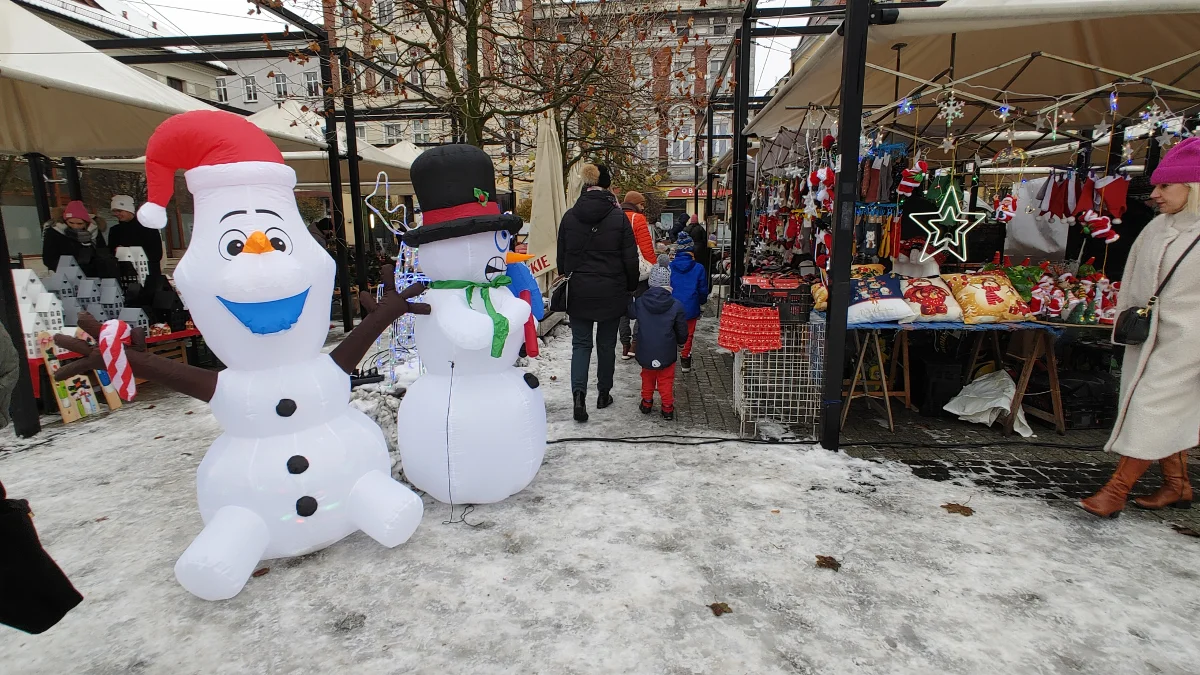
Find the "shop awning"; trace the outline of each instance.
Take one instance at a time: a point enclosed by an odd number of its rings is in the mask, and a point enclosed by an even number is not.
[[[192,110],[213,108],[101,53],[12,2],[0,2],[0,153],[17,154],[36,152],[51,156],[132,156],[142,154],[153,130],[169,116]],[[290,129],[268,131],[282,151],[294,151],[325,147],[323,142],[315,143]]]
[[[901,97],[914,97],[918,104],[935,101],[929,94],[952,82],[960,100],[1003,103],[1005,99],[1016,109],[1051,110],[1056,103],[1075,117],[1062,127],[1077,129],[1094,126],[1108,110],[1110,85],[1122,75],[1153,79],[1153,83],[1135,81],[1120,87],[1119,113],[1127,114],[1146,104],[1145,92],[1157,92],[1173,110],[1200,103],[1200,99],[1175,90],[1200,91],[1200,41],[1200,2],[1193,0],[952,0],[937,8],[901,8],[897,24],[870,27],[863,102],[868,112],[895,103],[897,80]],[[820,118],[821,107],[836,106],[840,100],[843,38],[835,34],[824,37],[814,50],[800,56],[798,70],[747,127],[747,132],[770,136],[783,127],[797,129],[806,118]],[[996,128],[1004,125],[991,108],[975,119],[981,108],[969,106],[953,128],[954,134]],[[937,115],[937,108],[917,106],[912,113],[899,115],[898,125],[921,128]],[[946,123],[937,119],[930,127],[931,136],[943,135]],[[876,121],[894,122],[890,111],[876,114]],[[896,74],[897,44],[905,45],[900,51],[899,81]],[[1071,95],[1092,91],[1092,98],[1073,100]],[[1034,129],[1032,116],[1020,129]],[[948,71],[954,36],[952,73]]]

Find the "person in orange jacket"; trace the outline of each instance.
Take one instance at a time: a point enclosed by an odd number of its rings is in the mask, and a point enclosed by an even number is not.
[[[638,297],[648,289],[648,274],[657,261],[653,238],[649,224],[644,214],[646,199],[642,194],[636,191],[628,191],[621,206],[632,228],[640,256],[639,265],[640,278],[638,287],[633,296]],[[629,316],[622,316],[619,326],[619,336],[622,346],[622,360],[628,360],[636,355],[636,343],[633,339],[633,329]]]

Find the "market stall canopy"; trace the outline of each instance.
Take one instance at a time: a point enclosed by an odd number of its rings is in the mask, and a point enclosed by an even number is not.
[[[9,0],[0,1],[0,153],[17,154],[36,152],[51,156],[132,156],[144,153],[147,140],[160,123],[172,115],[192,110],[212,110],[211,106],[174,89],[90,47]],[[267,132],[283,151],[308,150],[325,144],[313,143],[291,129]]]
[[[286,100],[250,115],[249,119],[268,133],[289,130],[315,141],[320,140],[323,146],[325,121],[318,113],[299,101]],[[363,185],[374,185],[377,175],[381,171],[386,172],[390,183],[409,183],[411,161],[396,157],[360,139],[357,143],[360,177]],[[324,151],[313,153],[301,153],[291,156],[285,152],[285,162],[296,170],[299,184],[329,184],[328,159]],[[347,151],[345,127],[338,127],[339,154],[345,158]],[[343,158],[341,175],[344,183],[349,173],[347,163]]]
[[[536,257],[529,264],[535,277],[553,272],[557,266],[558,227],[568,207],[566,189],[564,185],[564,163],[556,124],[550,116],[542,116],[538,122],[531,214],[529,224],[528,252]]]
[[[401,141],[391,146],[383,149],[383,152],[398,160],[407,167],[411,167],[412,162],[420,155],[423,150],[412,142],[406,141]]]
[[[1019,129],[1034,129],[1037,111],[1045,118],[1061,106],[1062,129],[1083,129],[1098,124],[1108,111],[1112,83],[1119,81],[1118,114],[1129,115],[1144,107],[1156,91],[1173,111],[1200,103],[1200,98],[1187,93],[1200,90],[1200,42],[1200,2],[1189,0],[951,0],[935,8],[901,8],[896,24],[870,26],[864,94],[864,111],[873,112],[874,121],[919,130],[932,120],[927,135],[942,136],[946,128],[936,105],[945,85],[952,85],[958,99],[968,105],[951,130],[954,135],[1000,128],[1020,121]],[[747,133],[772,136],[780,129],[829,124],[821,113],[840,102],[843,38],[833,33],[797,58],[798,69],[747,127]],[[913,111],[892,119],[898,80],[900,95],[913,103]],[[1002,103],[1012,106],[1010,119],[1002,120],[995,113]],[[896,70],[898,44],[906,45],[900,50],[900,69]]]

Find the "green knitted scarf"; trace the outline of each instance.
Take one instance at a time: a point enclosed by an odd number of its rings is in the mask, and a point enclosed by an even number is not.
[[[495,310],[490,298],[490,289],[509,286],[512,282],[510,276],[501,275],[488,282],[482,283],[458,280],[434,281],[428,285],[433,289],[464,289],[468,306],[472,306],[474,289],[478,288],[486,311],[493,324],[494,329],[490,355],[494,358],[501,357],[505,342],[510,331],[509,320]]]

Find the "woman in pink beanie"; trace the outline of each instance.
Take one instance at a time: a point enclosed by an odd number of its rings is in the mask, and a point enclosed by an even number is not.
[[[1200,438],[1200,347],[1194,335],[1200,323],[1200,245],[1191,248],[1200,241],[1200,138],[1187,138],[1167,153],[1150,178],[1155,187],[1151,196],[1160,214],[1144,229],[1132,246],[1121,283],[1117,312],[1153,304],[1149,337],[1142,345],[1126,346],[1121,374],[1120,403],[1115,424],[1106,448],[1120,455],[1119,465],[1110,480],[1098,493],[1079,502],[1084,509],[1098,516],[1116,517],[1124,507],[1131,488],[1155,460],[1160,462],[1164,483],[1154,494],[1135,499],[1135,504],[1144,509],[1189,508],[1193,497],[1187,470],[1186,453]],[[1167,284],[1159,290],[1178,261],[1178,266]]]

